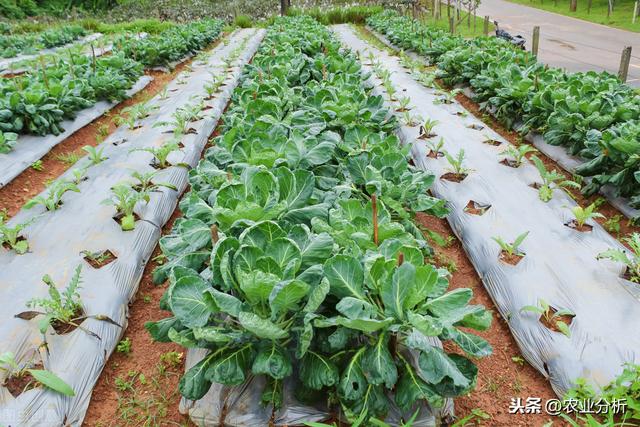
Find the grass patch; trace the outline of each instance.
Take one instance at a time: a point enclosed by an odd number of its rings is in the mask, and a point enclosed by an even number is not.
[[[538,0],[508,0],[511,2],[544,10],[575,18],[629,31],[640,32],[640,18],[637,18],[635,24],[632,23],[632,19],[634,7],[634,1],[620,2],[616,2],[613,12],[607,18],[608,0],[592,0],[591,11],[588,10],[588,0],[579,0],[577,3],[577,8],[576,12],[570,12],[570,1]]]
[[[354,6],[350,7],[340,7],[324,9],[318,7],[306,9],[294,8],[290,8],[287,13],[290,16],[308,15],[314,18],[324,25],[330,25],[346,23],[365,24],[367,18],[375,14],[382,12],[384,8],[380,6]]]

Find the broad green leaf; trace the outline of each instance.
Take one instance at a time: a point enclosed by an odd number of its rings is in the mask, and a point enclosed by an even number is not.
[[[252,373],[256,375],[267,375],[275,379],[281,380],[291,375],[292,371],[292,365],[287,352],[274,342],[269,345],[266,345],[261,348],[254,359],[252,367]]]
[[[401,320],[404,318],[405,307],[407,296],[411,294],[415,286],[416,271],[414,266],[409,263],[404,263],[395,270],[391,280],[383,283],[380,294],[385,307],[385,312]]]
[[[492,347],[486,340],[476,335],[454,328],[449,328],[449,334],[455,343],[456,342],[465,353],[475,357],[484,357],[492,354]]]
[[[188,399],[196,401],[202,398],[207,393],[211,386],[211,382],[207,378],[206,373],[209,366],[211,357],[208,356],[189,369],[181,379],[179,383],[179,388],[181,395]]]
[[[432,313],[439,317],[446,317],[449,312],[462,308],[469,303],[473,296],[472,290],[467,288],[459,288],[447,293],[440,297],[430,300],[425,306]]]
[[[190,327],[200,327],[206,325],[211,313],[204,299],[203,294],[210,287],[204,280],[196,276],[187,276],[179,279],[169,290],[169,304],[173,313],[180,321],[184,325]]]
[[[407,314],[407,318],[410,324],[416,328],[419,331],[426,336],[437,336],[441,334],[443,329],[443,325],[437,319],[432,317],[428,315],[423,315],[408,311]]]
[[[365,351],[365,347],[362,347],[349,361],[341,375],[338,387],[338,392],[341,398],[351,401],[355,401],[361,398],[365,394],[367,387],[367,381],[360,363],[361,363],[361,358]]]
[[[337,384],[339,380],[339,376],[338,369],[334,363],[329,359],[312,351],[308,351],[300,363],[300,379],[305,386],[313,390],[319,390],[325,387],[331,387]]]
[[[206,372],[206,378],[210,381],[217,383],[231,386],[241,384],[246,380],[246,373],[252,358],[252,353],[251,344],[247,344],[240,348],[230,350],[211,360]]]
[[[242,302],[237,298],[232,295],[219,291],[213,288],[209,288],[204,293],[204,300],[209,306],[212,312],[222,312],[230,315],[237,318],[242,308]]]
[[[396,383],[398,376],[397,368],[388,347],[388,339],[385,334],[381,334],[374,346],[369,346],[362,357],[362,366],[369,383],[377,385],[383,384],[390,390]]]
[[[276,316],[279,314],[295,309],[300,301],[309,293],[309,285],[299,280],[289,280],[278,283],[273,289],[269,297],[269,302],[272,313]]]
[[[375,316],[376,308],[368,302],[363,300],[351,297],[346,297],[341,299],[336,306],[336,310],[349,319],[370,319]]]
[[[324,271],[330,285],[330,292],[334,295],[341,298],[348,296],[354,297],[360,299],[365,299],[363,292],[364,271],[359,261],[353,257],[345,255],[337,255],[325,262],[324,267]]]
[[[330,290],[330,286],[328,280],[325,278],[323,278],[318,285],[314,286],[309,293],[309,295],[307,303],[303,310],[305,312],[309,313],[314,312],[318,309],[325,299]]]
[[[33,377],[37,381],[46,387],[51,389],[57,392],[67,396],[75,396],[74,390],[64,381],[59,377],[53,373],[47,370],[35,369],[28,369],[28,371]]]
[[[431,407],[439,408],[443,406],[444,402],[441,396],[428,384],[420,378],[410,365],[405,365],[405,369],[398,382],[395,392],[395,402],[403,411],[409,411],[416,401],[421,400],[428,402]]]
[[[273,340],[285,338],[288,336],[288,332],[284,330],[269,320],[263,319],[254,313],[244,312],[240,312],[238,318],[241,325],[250,332],[260,338]]]

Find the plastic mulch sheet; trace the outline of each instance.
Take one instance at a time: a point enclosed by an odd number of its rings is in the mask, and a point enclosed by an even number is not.
[[[430,141],[444,140],[444,149],[454,157],[463,149],[465,166],[470,169],[466,178],[460,183],[444,180],[440,176],[452,170],[445,157],[428,156],[430,149],[424,139],[417,139],[420,128],[403,126],[399,133],[404,143],[412,143],[412,154],[415,165],[439,176],[432,189],[434,195],[447,200],[451,211],[447,218],[500,312],[508,324],[525,358],[550,381],[555,392],[561,396],[581,377],[596,386],[604,386],[622,372],[624,363],[640,363],[640,294],[638,285],[621,278],[625,268],[622,264],[595,258],[608,248],[624,248],[598,224],[590,221],[592,232],[580,232],[565,225],[573,218],[571,209],[576,203],[562,191],[555,191],[553,199],[546,204],[539,200],[537,190],[530,185],[541,182],[536,168],[527,161],[517,169],[498,162],[505,157],[500,153],[509,145],[502,137],[470,114],[458,103],[437,105],[433,102],[442,98],[437,90],[424,87],[413,79],[400,65],[398,58],[373,47],[359,38],[349,26],[336,26],[335,30],[346,46],[367,56],[371,51],[384,68],[392,72],[390,79],[400,95],[410,97],[411,114],[438,121],[433,131],[438,135]],[[555,309],[568,309],[575,315],[570,322],[570,337],[543,326],[539,315],[521,309],[526,305],[537,305],[543,299]],[[530,233],[521,246],[525,256],[516,266],[499,261],[500,247],[491,237],[500,236],[509,243],[526,231]],[[474,203],[485,208],[476,214],[465,211],[465,207]],[[500,141],[500,146],[488,145],[487,140]],[[379,86],[381,81],[371,78]]]
[[[113,217],[116,209],[101,202],[110,196],[112,186],[123,181],[131,181],[131,171],[153,172],[151,153],[131,150],[159,146],[173,137],[168,131],[172,126],[152,127],[157,122],[169,121],[177,109],[202,99],[205,83],[211,80],[211,74],[227,76],[226,83],[214,99],[206,100],[202,119],[191,123],[194,130],[181,139],[183,148],[169,156],[170,163],[194,166],[216,125],[240,76],[242,67],[253,55],[264,34],[264,30],[239,30],[230,36],[227,44],[218,46],[205,61],[194,63],[190,72],[185,71],[168,85],[167,98],[155,97],[149,103],[158,107],[133,130],[122,126],[101,144],[108,159],[87,169],[87,179],[79,184],[81,193],[70,192],[64,195],[63,204],[57,211],[47,212],[40,206],[19,213],[9,224],[33,220],[23,233],[30,246],[30,251],[23,256],[0,248],[0,301],[11,302],[0,305],[0,352],[13,351],[20,364],[42,361],[45,368],[59,376],[73,388],[76,397],[67,397],[43,388],[31,389],[14,398],[4,386],[0,386],[0,425],[40,426],[81,425],[95,384],[106,362],[122,335],[127,323],[128,304],[135,294],[145,266],[161,234],[161,228],[173,213],[180,193],[185,190],[188,180],[188,167],[174,166],[161,170],[155,181],[174,184],[179,191],[164,188],[153,193],[148,204],[139,204],[135,210],[139,218],[133,231],[123,232]],[[30,321],[14,318],[17,313],[26,310],[26,302],[35,297],[46,297],[48,288],[39,279],[48,273],[61,290],[66,286],[78,264],[82,266],[82,283],[80,291],[84,312],[89,315],[106,315],[123,327],[93,319],[84,320],[80,325],[98,335],[100,340],[78,329],[63,335],[55,334],[50,327],[46,334],[48,352],[40,346],[44,338],[39,332],[36,318]],[[117,256],[116,260],[97,270],[84,261],[81,251],[110,251]],[[235,61],[231,71],[227,71],[224,61],[237,47],[244,47]],[[0,384],[4,383],[8,372],[0,370]],[[76,167],[88,166],[88,159],[82,159]],[[58,179],[72,179],[71,171]]]

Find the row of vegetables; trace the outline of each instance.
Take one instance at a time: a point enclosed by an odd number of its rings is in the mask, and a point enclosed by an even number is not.
[[[75,25],[67,25],[33,34],[14,34],[0,35],[0,57],[7,58],[15,57],[20,54],[33,54],[42,49],[62,46],[72,42],[88,34],[83,27]]]
[[[32,68],[23,75],[0,80],[0,153],[10,153],[19,134],[56,135],[63,131],[61,124],[64,120],[74,118],[77,112],[103,100],[120,101],[126,97],[126,91],[131,88],[143,73],[145,66],[164,65],[170,60],[176,60],[205,48],[222,33],[223,22],[218,20],[204,20],[199,22],[182,25],[164,31],[158,35],[140,39],[129,36],[121,39],[116,45],[111,55],[96,58],[79,53],[68,52],[53,57],[53,63]]]
[[[483,37],[467,39],[428,26],[392,11],[386,11],[368,19],[368,24],[401,48],[414,51],[427,57],[430,63],[437,66],[437,75],[448,85],[468,84],[475,92],[475,99],[484,108],[489,109],[507,126],[515,129],[523,135],[533,132],[541,133],[547,143],[565,147],[570,154],[581,157],[585,162],[574,171],[578,174],[593,179],[582,190],[587,195],[591,195],[608,183],[615,191],[615,195],[629,198],[632,207],[640,208],[640,94],[611,74],[591,72],[570,73],[538,63],[531,53],[516,49],[503,39]]]
[[[489,356],[491,345],[468,329],[484,330],[490,326],[492,316],[483,306],[470,305],[471,289],[448,290],[448,273],[428,263],[432,251],[414,221],[416,211],[445,216],[444,202],[426,194],[435,177],[408,164],[408,147],[402,148],[393,132],[398,124],[379,98],[364,87],[361,67],[353,53],[343,50],[327,29],[309,17],[276,19],[235,92],[220,135],[190,175],[191,192],[179,204],[184,216],[177,220],[171,233],[159,242],[166,262],[154,272],[154,281],[171,283],[160,305],[173,316],[145,325],[155,340],[208,350],[208,354],[182,377],[179,390],[187,399],[198,400],[216,383],[230,386],[242,384],[254,375],[266,378],[261,402],[278,410],[291,392],[302,402],[313,404],[326,403],[355,425],[369,425],[372,418],[382,418],[396,407],[410,416],[421,411],[425,400],[434,408],[442,407],[444,399],[466,393],[476,385],[477,368],[468,357],[443,351],[436,340],[450,340],[471,357]]]

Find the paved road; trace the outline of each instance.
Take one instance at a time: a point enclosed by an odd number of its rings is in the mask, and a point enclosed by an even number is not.
[[[541,33],[540,38],[539,58],[542,62],[571,71],[604,70],[617,74],[619,68],[621,52],[624,46],[632,46],[632,54],[627,83],[640,88],[640,33],[636,33],[612,28],[502,0],[482,0],[478,10],[479,17],[489,15],[492,20],[497,20],[502,28],[514,34],[522,34],[527,40],[527,47],[530,48],[533,27],[539,25]]]

